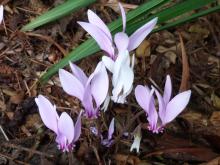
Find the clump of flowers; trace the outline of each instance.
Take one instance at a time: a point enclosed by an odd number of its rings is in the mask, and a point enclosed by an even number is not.
[[[76,97],[81,101],[83,106],[85,109],[85,114],[90,118],[97,118],[98,113],[100,108],[100,105],[104,102],[108,92],[109,85],[109,81],[108,77],[107,72],[103,63],[99,62],[94,72],[88,77],[85,74],[81,69],[74,64],[70,62],[70,66],[72,73],[68,72],[63,69],[59,69],[59,76],[61,83],[62,86],[65,92],[72,96]]]
[[[79,99],[81,102],[84,109],[85,116],[89,119],[94,119],[99,117],[100,108],[102,104],[105,110],[107,109],[110,99],[117,103],[126,103],[126,98],[131,92],[133,88],[134,74],[133,70],[135,58],[128,53],[137,48],[144,39],[154,28],[157,22],[157,18],[153,19],[134,32],[130,37],[125,33],[126,25],[126,16],[123,8],[120,3],[119,5],[122,17],[123,31],[115,34],[114,39],[113,38],[110,31],[103,21],[92,11],[88,9],[88,18],[89,22],[78,22],[96,41],[101,49],[105,52],[105,56],[103,56],[101,61],[97,65],[93,73],[88,78],[86,75],[78,66],[70,62],[71,73],[61,68],[59,71],[59,76],[62,88],[66,93]],[[191,94],[190,90],[180,93],[171,99],[172,91],[172,85],[170,76],[168,75],[166,79],[163,96],[159,93],[155,87],[150,87],[139,85],[135,88],[135,96],[138,103],[144,110],[146,113],[149,124],[149,130],[156,134],[163,131],[165,126],[177,117],[184,109],[188,104]],[[49,100],[40,94],[35,100],[38,107],[41,118],[46,127],[53,131],[56,135],[56,141],[60,150],[69,152],[69,151],[73,150],[75,142],[78,140],[81,133],[81,111],[76,122],[75,126],[70,116],[65,111],[59,116],[56,111],[56,106],[51,104]],[[101,139],[101,144],[109,148],[114,143],[113,135],[115,128],[115,119],[113,118],[110,123],[108,130],[108,136],[105,137],[99,133],[95,127],[90,127],[91,132]],[[134,130],[134,141],[131,146],[130,151],[136,150],[139,153],[141,138],[141,129],[140,125]],[[109,80],[106,68],[112,73],[112,93],[111,98],[108,94],[109,86]],[[3,18],[3,7],[0,5],[0,24]],[[156,110],[158,101],[158,111]]]
[[[185,91],[180,93],[173,98],[171,100],[172,90],[172,85],[170,76],[168,75],[166,79],[165,87],[164,88],[164,92],[163,97],[153,86],[150,90],[150,88],[146,86],[138,85],[135,89],[135,96],[137,101],[139,105],[143,108],[147,115],[147,119],[149,123],[149,128],[153,133],[157,133],[162,132],[166,124],[170,123],[173,120],[184,110],[188,103],[191,95],[191,90]],[[156,93],[157,98],[159,106],[159,110],[157,113],[155,104],[154,93]]]
[[[134,32],[130,37],[125,33],[126,25],[126,15],[124,10],[121,4],[119,2],[119,6],[121,11],[123,27],[123,31],[115,34],[113,43],[113,38],[110,31],[103,21],[93,12],[89,9],[87,13],[89,22],[78,22],[96,41],[100,48],[104,51],[107,56],[102,56],[102,60],[109,71],[113,74],[112,81],[113,88],[112,92],[112,96],[111,98],[114,102],[119,103],[126,103],[126,96],[128,96],[132,90],[134,77],[133,69],[134,63],[134,55],[131,62],[130,59],[129,52],[137,48],[140,44],[153,29],[157,22],[157,18],[153,19]]]
[[[56,137],[56,141],[58,145],[58,148],[64,152],[67,151],[67,152],[71,151],[74,147],[74,143],[79,139],[81,132],[81,113],[80,113],[76,122],[75,127],[73,121],[69,115],[65,112],[64,112],[59,116],[56,111],[56,106],[51,104],[49,100],[40,94],[35,100],[36,103],[38,107],[41,118],[46,127],[53,131],[57,136]]]

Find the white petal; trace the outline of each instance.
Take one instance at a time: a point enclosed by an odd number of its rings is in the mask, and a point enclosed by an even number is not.
[[[102,57],[102,61],[107,69],[111,72],[113,72],[114,62],[110,57],[104,56]]]

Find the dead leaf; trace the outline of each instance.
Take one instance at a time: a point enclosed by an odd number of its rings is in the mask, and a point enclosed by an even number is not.
[[[220,163],[220,157],[216,157],[218,158],[213,159],[210,161],[209,162],[200,164],[201,165],[219,165]]]
[[[150,42],[146,40],[144,40],[136,50],[136,56],[140,58],[142,58],[150,56],[151,51]]]
[[[213,92],[211,95],[211,97],[212,105],[216,108],[220,109],[220,98]]]
[[[189,32],[193,33],[197,33],[201,35],[202,35],[203,38],[207,38],[209,36],[210,32],[209,30],[205,28],[198,24],[193,24],[195,25],[191,25],[189,29]]]
[[[211,114],[213,115],[209,118],[211,119],[209,120],[212,125],[216,127],[220,127],[220,112],[219,111],[215,111]]]
[[[20,104],[24,99],[24,93],[25,92],[21,91],[16,93],[10,97],[10,102],[14,103],[15,104]]]
[[[176,58],[177,58],[176,52],[175,54],[173,51],[169,51],[164,54],[164,55],[168,60],[169,58],[169,61],[173,64],[177,63],[176,62]]]
[[[188,59],[185,48],[182,37],[181,38],[181,34],[179,34],[179,37],[181,46],[182,62],[182,76],[180,88],[179,87],[179,92],[181,92],[185,91],[189,89],[189,81],[190,75],[189,66]]]
[[[156,51],[159,53],[164,53],[168,51],[176,51],[176,46],[168,47],[170,48],[160,45],[156,48]]]
[[[128,164],[133,165],[137,165],[141,162],[139,158],[137,156],[129,155],[121,154],[117,154],[114,156],[114,160],[115,159],[117,163],[115,164],[119,165]]]

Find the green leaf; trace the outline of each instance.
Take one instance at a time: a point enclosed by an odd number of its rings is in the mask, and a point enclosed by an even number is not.
[[[47,12],[42,15],[38,17],[34,20],[28,24],[24,26],[21,30],[24,31],[28,31],[50,22],[57,20],[60,18],[69,14],[80,9],[80,8],[85,7],[92,3],[96,2],[96,0],[67,0],[67,1],[60,5]]]
[[[142,16],[142,20],[139,20],[130,24],[129,25],[127,29],[128,32],[132,32],[140,27],[150,20],[155,17],[158,17],[158,24],[164,23],[165,22],[171,19],[176,18],[176,17],[186,13],[190,11],[198,9],[212,2],[214,2],[217,0],[186,0],[181,3],[175,5],[161,11],[147,18],[143,17]]]
[[[184,23],[187,22],[197,19],[199,17],[201,17],[214,12],[220,11],[220,5],[217,6],[209,9],[208,9],[192,15],[187,17],[182,18],[176,21],[169,23],[166,24],[154,30],[153,32],[157,32],[163,30],[173,27],[175,27]]]

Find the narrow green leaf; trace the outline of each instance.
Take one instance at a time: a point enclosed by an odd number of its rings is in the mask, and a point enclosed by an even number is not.
[[[62,68],[66,66],[69,62],[70,61],[76,61],[86,57],[99,51],[100,49],[94,40],[95,39],[90,38],[72,51],[66,57],[59,61],[59,63],[55,64],[40,78],[40,82],[44,83],[45,82],[58,71],[59,68]],[[143,12],[149,11],[153,9],[155,7],[160,5],[167,1],[168,0],[153,0],[149,2],[142,5],[136,9],[132,11],[128,12],[127,17],[127,21],[131,21],[129,20],[134,19],[140,14]],[[115,31],[116,33],[116,29],[118,29],[122,27],[121,19],[117,19],[117,20],[109,24],[108,28],[109,27],[111,31]]]
[[[129,25],[127,29],[128,33],[131,32],[132,32],[140,27],[150,20],[155,17],[158,17],[158,24],[163,23],[167,21],[190,11],[198,9],[212,2],[214,2],[217,0],[186,0],[181,3],[179,3],[173,6],[163,10],[147,18],[143,17],[142,20],[139,20],[134,22],[130,24]]]
[[[220,5],[217,6],[209,9],[208,9],[192,15],[188,17],[182,18],[176,21],[169,23],[167,23],[167,24],[160,27],[154,30],[153,32],[157,32],[163,30],[173,27],[175,27],[184,23],[187,22],[197,19],[199,17],[201,17],[209,14],[212,13],[219,11],[220,11]]]
[[[80,8],[88,6],[88,5],[93,3],[97,1],[95,0],[67,0],[67,1],[60,5],[45,13],[38,17],[34,20],[28,24],[24,26],[21,30],[24,31],[28,31],[50,22],[57,20],[60,18],[69,14],[80,9]]]

